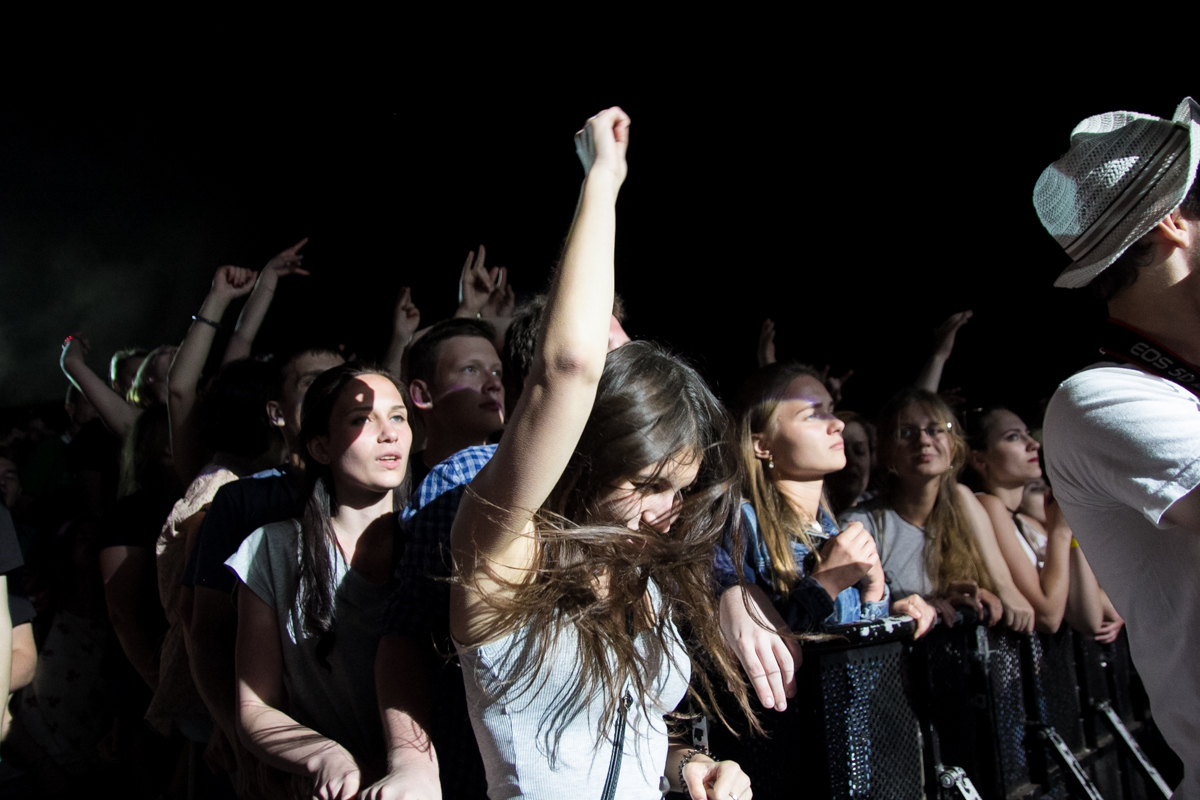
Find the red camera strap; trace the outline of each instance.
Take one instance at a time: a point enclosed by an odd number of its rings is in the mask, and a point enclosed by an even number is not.
[[[1100,352],[1113,358],[1133,364],[1150,373],[1174,382],[1200,397],[1200,367],[1192,364],[1145,334],[1110,317],[1104,329]]]

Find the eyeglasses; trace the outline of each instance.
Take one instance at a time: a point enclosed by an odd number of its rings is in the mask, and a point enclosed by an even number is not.
[[[940,436],[946,436],[953,427],[953,423],[949,422],[935,423],[923,428],[911,425],[907,426],[902,426],[897,429],[896,436],[897,440],[905,443],[909,443],[918,441],[922,432],[928,435],[931,439],[935,439]]]

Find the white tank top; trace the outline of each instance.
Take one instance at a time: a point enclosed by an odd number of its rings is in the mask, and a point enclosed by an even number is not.
[[[487,774],[489,797],[493,800],[520,798],[531,800],[598,800],[605,785],[613,749],[613,730],[598,734],[597,726],[604,703],[597,697],[563,725],[561,737],[555,746],[556,712],[564,706],[563,700],[576,686],[579,678],[577,640],[569,627],[557,639],[543,668],[534,675],[515,675],[511,662],[523,642],[524,631],[518,631],[477,648],[459,648],[469,710]],[[635,647],[658,667],[652,682],[652,697],[634,698],[628,712],[620,773],[615,796],[622,800],[644,800],[660,796],[668,746],[668,731],[662,715],[673,711],[685,695],[690,678],[690,660],[673,623],[667,623],[665,649],[650,630],[636,635]],[[652,582],[649,591],[654,608],[659,608],[660,594]],[[514,683],[505,699],[499,688]]]

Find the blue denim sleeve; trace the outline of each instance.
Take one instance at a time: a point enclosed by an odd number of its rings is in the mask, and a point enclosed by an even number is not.
[[[829,626],[847,624],[878,619],[888,615],[890,606],[890,590],[885,587],[884,597],[880,601],[862,602],[860,592],[855,585],[842,591],[835,600],[833,613],[824,619],[824,624]]]
[[[747,584],[757,583],[761,585],[760,577],[754,565],[753,555],[759,548],[758,533],[740,511],[726,526],[726,532],[721,545],[715,549],[714,564],[718,594],[738,583],[741,576]],[[735,545],[732,529],[733,524],[740,525],[740,542]]]

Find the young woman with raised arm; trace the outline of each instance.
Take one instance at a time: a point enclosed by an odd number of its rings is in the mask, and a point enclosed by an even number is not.
[[[1030,434],[1023,420],[1007,408],[995,406],[965,414],[965,431],[970,450],[966,466],[979,482],[977,496],[989,516],[999,545],[1017,587],[1034,608],[1037,631],[1056,633],[1064,619],[1081,631],[1095,636],[1104,643],[1114,640],[1123,622],[1104,594],[1052,496],[1045,497],[1045,522],[1019,511],[1028,482],[1043,478],[1039,458],[1040,445]]]
[[[734,762],[718,762],[671,739],[664,719],[688,693],[689,677],[704,688],[692,696],[711,702],[706,668],[732,684],[747,714],[745,686],[717,631],[711,555],[737,497],[735,453],[728,441],[727,417],[695,371],[653,345],[636,341],[606,356],[613,299],[615,202],[625,174],[630,118],[617,107],[597,114],[575,138],[586,173],[575,218],[549,294],[545,320],[526,388],[492,460],[480,471],[462,500],[451,535],[457,575],[451,593],[450,625],[462,661],[467,695],[492,797],[552,798],[598,796],[615,772],[614,798],[655,797],[668,786],[696,798],[752,798],[748,778]],[[685,649],[678,628],[686,629],[690,648]]]
[[[295,796],[342,800],[358,797],[360,788],[386,773],[383,733],[377,704],[374,665],[386,604],[394,585],[393,571],[399,548],[394,514],[396,491],[404,497],[411,437],[403,394],[391,376],[356,364],[345,364],[322,373],[307,391],[303,405],[301,438],[309,500],[301,518],[267,525],[251,534],[227,562],[240,579],[236,595],[238,618],[235,664],[239,737],[257,758],[296,777],[291,790]]]

